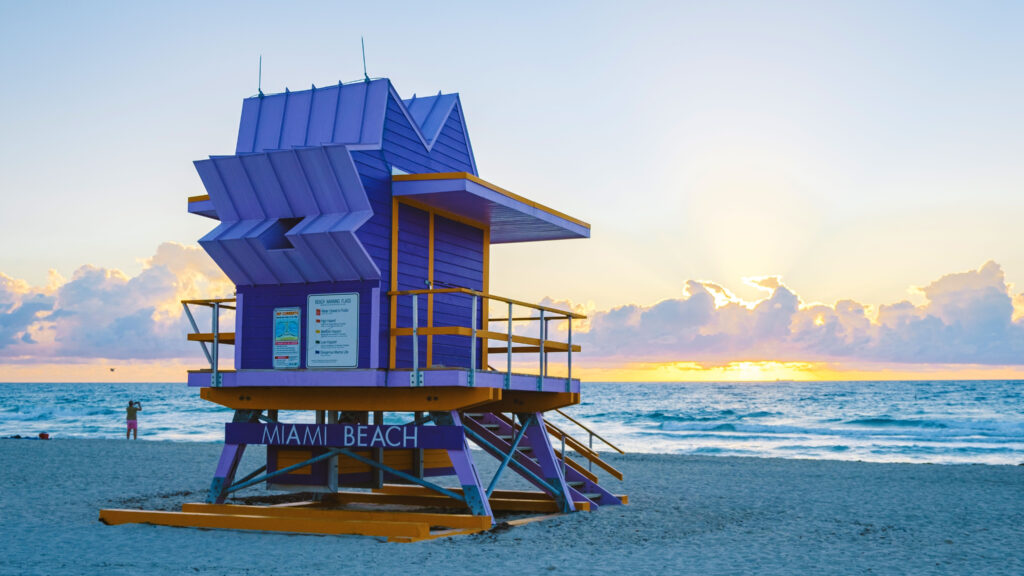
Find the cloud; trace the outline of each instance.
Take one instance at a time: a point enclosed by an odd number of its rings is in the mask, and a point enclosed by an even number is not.
[[[721,284],[692,280],[685,283],[681,295],[646,306],[632,304],[599,311],[592,306],[548,299],[541,304],[587,314],[587,320],[573,321],[573,341],[583,345],[587,362],[610,366],[638,363],[694,363],[709,368],[744,362],[825,362],[840,366],[868,362],[890,365],[910,364],[1024,366],[1024,294],[1013,294],[998,263],[988,262],[976,270],[949,274],[917,289],[924,301],[920,306],[907,301],[871,306],[845,299],[830,305],[805,302],[777,276],[744,279],[765,294],[761,300],[746,303]],[[0,273],[0,362],[14,364],[77,363],[108,359],[128,361],[202,361],[197,347],[184,338],[190,327],[179,306],[182,299],[231,296],[234,287],[199,247],[162,243],[136,276],[85,264],[67,280],[52,271],[47,286],[35,286]],[[567,321],[550,323],[553,338],[566,338]],[[518,323],[515,332],[536,337],[537,323]],[[230,326],[234,319],[225,315],[222,322]],[[196,318],[204,328],[209,319]]]
[[[649,362],[697,362],[708,367],[743,361],[820,362],[859,362],[1012,365],[1024,365],[1024,318],[1020,310],[1024,297],[1012,294],[999,264],[988,261],[980,269],[946,275],[919,290],[926,302],[918,306],[906,301],[878,306],[874,316],[867,305],[844,299],[832,305],[806,304],[777,277],[749,278],[747,282],[764,290],[767,297],[754,303],[743,302],[718,283],[687,281],[681,298],[668,299],[649,306],[629,305],[593,313],[587,330],[581,330],[574,340],[584,345],[588,357]]]
[[[0,349],[19,341],[30,343],[34,342],[29,328],[38,321],[40,315],[52,310],[54,303],[53,298],[39,291],[35,291],[24,282],[0,273]]]
[[[184,338],[189,326],[183,315],[179,300],[188,298],[226,296],[232,294],[233,286],[200,248],[165,242],[159,246],[154,256],[144,261],[142,272],[132,277],[118,270],[85,265],[76,270],[69,281],[52,272],[50,284],[45,287],[33,287],[22,281],[0,274],[0,357],[21,362],[65,362],[100,358],[128,360],[183,358],[194,357],[197,349]]]

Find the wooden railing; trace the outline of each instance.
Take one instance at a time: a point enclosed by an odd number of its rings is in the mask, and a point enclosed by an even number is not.
[[[556,439],[561,441],[562,445],[561,450],[553,447],[556,457],[567,465],[592,481],[597,482],[597,478],[592,471],[592,466],[596,464],[611,475],[621,481],[625,478],[623,473],[601,458],[599,454],[592,449],[592,440],[589,448],[576,438],[570,435],[545,419],[545,427],[547,432]],[[565,456],[567,446],[588,462],[586,469],[573,459]],[[513,420],[504,414],[497,413],[494,415],[511,426],[514,434],[518,431]],[[595,435],[590,429],[577,422],[581,427]],[[609,443],[608,444],[620,453],[625,453]],[[559,410],[559,414],[566,415]]]
[[[486,359],[488,353],[503,353],[506,357],[506,374],[512,375],[512,354],[533,353],[538,354],[538,375],[548,376],[548,354],[562,352],[567,353],[567,379],[572,380],[572,352],[581,352],[581,346],[572,343],[572,321],[587,317],[574,312],[513,299],[460,287],[389,291],[392,309],[396,311],[399,297],[410,297],[412,301],[412,327],[393,327],[390,334],[391,369],[396,368],[396,343],[398,337],[413,336],[413,372],[421,370],[418,336],[426,336],[429,342],[433,336],[461,336],[469,338],[471,364],[469,368],[471,381],[475,372],[489,367]],[[433,318],[428,316],[424,327],[419,320],[418,298],[422,296],[432,299],[437,294],[464,295],[471,300],[469,323],[464,326],[434,326]],[[567,340],[563,342],[549,339],[548,323],[553,320],[562,320],[568,323]],[[539,322],[536,337],[513,334],[513,322]],[[508,312],[506,317],[490,318],[487,312],[491,301],[506,303]],[[482,366],[477,366],[477,340],[483,340]],[[513,313],[517,307],[535,311],[536,315],[517,316]],[[487,318],[482,324],[478,320],[478,306],[481,302]],[[491,325],[500,322],[505,324],[506,331],[491,330]],[[506,346],[488,347],[487,341],[505,342]],[[426,356],[426,369],[432,365],[432,358],[430,352]],[[433,310],[433,306],[428,306],[428,310]]]
[[[220,299],[198,299],[181,301],[187,318],[194,332],[187,335],[187,340],[199,342],[210,365],[211,379],[211,386],[220,387],[219,352],[219,344],[226,344],[234,345],[235,341],[235,332],[221,332],[219,318],[221,309],[235,310],[236,298],[224,298]],[[212,309],[211,316],[211,332],[202,332],[199,327],[190,309],[190,305],[208,307]],[[211,347],[207,348],[207,343],[211,343]]]

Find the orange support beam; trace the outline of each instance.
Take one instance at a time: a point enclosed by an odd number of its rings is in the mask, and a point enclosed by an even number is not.
[[[186,336],[188,341],[193,341],[211,343],[215,340],[212,333],[190,333]],[[218,342],[222,344],[235,345],[235,332],[222,332],[218,334]]]
[[[393,505],[400,505],[442,508],[465,509],[465,504],[449,497],[431,492],[427,492],[423,494],[396,494],[368,492],[340,492],[323,496],[326,501],[337,504],[358,503]],[[551,513],[560,511],[559,504],[545,495],[546,499],[501,498],[493,497],[488,500],[493,511],[530,512]],[[590,510],[577,502],[577,509]]]
[[[390,288],[391,293],[389,310],[390,320],[389,357],[389,369],[395,369],[396,365],[396,343],[395,330],[397,326],[397,297],[394,293],[398,288],[398,241],[399,219],[399,203],[397,198],[393,198],[392,205],[392,218]]]
[[[483,232],[482,275],[482,292],[489,295],[489,273],[490,259],[489,255],[490,247],[490,229],[486,228]],[[482,298],[482,323],[479,328],[489,331],[490,327],[489,318],[489,300],[486,298]],[[481,354],[481,369],[489,369],[487,340],[484,339]]]
[[[544,412],[558,408],[574,405],[580,403],[580,394],[568,392],[547,392],[504,390],[501,398],[487,404],[479,406],[475,410],[498,413],[503,412]]]
[[[167,526],[267,531],[314,534],[350,534],[389,537],[424,538],[430,536],[430,524],[423,522],[408,522],[330,519],[326,518],[292,517],[278,517],[262,515],[246,515],[116,509],[105,509],[100,511],[100,521],[109,525],[140,523]]]
[[[490,388],[440,387],[381,388],[377,387],[257,387],[208,388],[200,388],[200,398],[235,409],[323,410],[370,411],[382,410],[400,412],[459,410],[502,399],[502,390]]]
[[[465,514],[453,514],[395,511],[355,510],[339,510],[314,507],[283,507],[194,503],[185,503],[182,508],[182,512],[190,512],[214,514],[271,516],[276,517],[326,519],[360,521],[399,522],[419,522],[434,526],[453,528],[485,530],[491,528],[492,520],[489,516],[476,516]]]
[[[428,277],[429,287],[433,289],[435,261],[435,214],[431,209],[428,213],[429,224],[428,227]],[[427,294],[427,310],[426,327],[433,328],[434,297],[433,293]],[[429,368],[433,365],[433,335],[428,334],[426,338],[426,361],[425,366]]]

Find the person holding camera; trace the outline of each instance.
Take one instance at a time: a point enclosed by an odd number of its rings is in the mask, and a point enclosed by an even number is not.
[[[137,423],[137,413],[142,410],[141,402],[137,402],[130,400],[126,409],[127,415],[127,434],[126,439],[132,439],[134,434],[134,439],[137,439],[138,424]]]

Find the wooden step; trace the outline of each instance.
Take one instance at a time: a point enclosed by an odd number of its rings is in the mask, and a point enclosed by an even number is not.
[[[583,481],[570,481],[566,483],[571,487],[577,489],[577,490],[585,486],[585,482]]]
[[[600,499],[603,495],[604,494],[598,493],[584,493],[583,496],[592,501]]]
[[[508,435],[499,435],[498,437],[504,441],[511,445],[515,437]],[[521,444],[517,448],[518,451],[523,452],[530,452],[533,450],[531,446]]]

